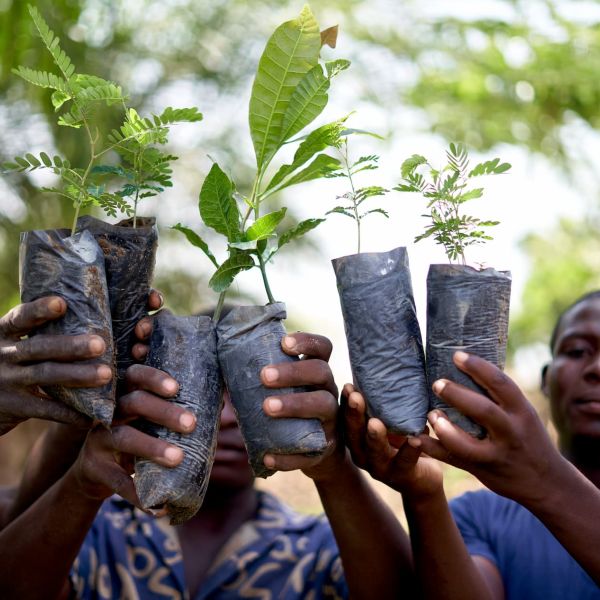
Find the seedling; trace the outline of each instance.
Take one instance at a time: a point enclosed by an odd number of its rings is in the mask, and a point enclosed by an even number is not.
[[[386,195],[388,190],[380,186],[371,186],[356,188],[354,182],[354,176],[363,171],[378,169],[379,155],[363,156],[351,163],[349,158],[348,147],[348,139],[347,134],[351,131],[347,130],[342,133],[337,147],[342,159],[340,169],[327,174],[326,177],[342,177],[347,179],[351,190],[336,198],[352,202],[346,206],[339,205],[327,212],[326,214],[338,213],[354,219],[357,230],[357,253],[361,253],[361,222],[368,214],[377,213],[389,219],[389,214],[383,208],[378,208],[362,211],[361,206],[366,200],[373,197]]]
[[[283,232],[275,231],[287,212],[285,208],[263,214],[262,210],[266,200],[279,191],[300,183],[320,178],[340,168],[340,160],[322,151],[337,143],[344,126],[344,119],[320,126],[305,137],[293,138],[315,120],[326,106],[331,79],[350,65],[348,60],[337,60],[321,63],[320,52],[323,43],[335,47],[337,26],[319,33],[318,23],[307,5],[298,17],[279,26],[268,41],[259,63],[249,103],[249,124],[256,157],[256,171],[249,195],[240,194],[231,178],[215,162],[203,183],[199,201],[200,216],[204,224],[226,237],[229,257],[220,265],[201,236],[180,224],[173,227],[186,235],[187,239],[205,253],[217,269],[208,284],[220,296],[214,319],[218,320],[225,293],[238,273],[255,267],[260,270],[269,304],[275,302],[268,280],[266,266],[283,246],[318,226],[324,219],[308,219]],[[298,145],[291,164],[283,164],[267,182],[267,170],[282,146],[293,143]]]
[[[443,247],[450,262],[459,262],[466,264],[464,252],[466,247],[484,242],[494,238],[485,232],[485,228],[497,225],[498,221],[482,221],[478,218],[462,214],[462,206],[466,201],[482,197],[484,188],[469,188],[472,179],[479,176],[506,173],[512,166],[508,163],[501,163],[499,158],[477,164],[473,169],[469,170],[469,155],[464,145],[451,143],[446,153],[448,163],[440,170],[433,168],[424,156],[415,154],[404,161],[401,167],[402,183],[393,189],[404,192],[419,192],[427,201],[427,207],[430,212],[423,215],[432,221],[425,231],[414,239],[415,243],[430,236]]]
[[[2,165],[5,170],[23,172],[44,168],[52,170],[60,179],[60,187],[42,187],[42,191],[57,193],[71,201],[75,210],[72,229],[74,233],[80,210],[91,205],[99,205],[107,215],[115,217],[118,210],[132,217],[135,228],[138,202],[144,198],[156,195],[172,185],[170,162],[178,158],[160,150],[157,146],[167,144],[170,126],[176,123],[201,121],[202,116],[196,108],[167,108],[159,115],[144,119],[132,108],[127,106],[128,97],[116,83],[92,75],[77,73],[71,60],[60,46],[59,39],[50,29],[36,8],[29,5],[29,11],[39,35],[58,69],[58,74],[20,66],[12,71],[30,84],[53,90],[51,100],[55,111],[63,111],[58,118],[58,125],[82,130],[84,141],[89,157],[83,167],[73,167],[67,159],[57,155],[52,158],[43,151],[38,156],[28,153]],[[93,112],[102,103],[108,106],[117,105],[124,115],[123,125],[104,136],[93,123]],[[98,164],[101,158],[107,158],[112,150],[122,159],[118,166]],[[116,190],[109,190],[106,182],[107,176],[117,176],[122,183]]]

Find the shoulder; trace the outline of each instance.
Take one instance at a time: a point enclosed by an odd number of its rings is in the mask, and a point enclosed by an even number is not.
[[[450,501],[450,509],[455,519],[467,519],[476,516],[483,518],[490,518],[494,520],[505,518],[509,519],[513,516],[525,510],[522,506],[512,500],[506,498],[488,490],[480,490],[472,492],[468,492]]]

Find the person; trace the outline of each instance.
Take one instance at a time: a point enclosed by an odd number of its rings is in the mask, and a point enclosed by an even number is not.
[[[181,450],[134,429],[128,421],[142,416],[180,432],[189,431],[191,413],[172,411],[168,399],[177,393],[178,385],[168,374],[144,365],[133,365],[127,372],[128,393],[119,398],[116,420],[110,431],[98,426],[88,433],[83,444],[71,425],[56,424],[46,435],[27,468],[11,518],[0,533],[0,598],[32,598],[36,597],[127,598],[235,598],[249,596],[288,598],[391,597],[402,582],[410,591],[412,570],[407,536],[393,513],[383,504],[351,460],[338,429],[337,389],[327,362],[332,344],[324,337],[303,333],[284,336],[281,348],[290,355],[302,355],[304,360],[265,367],[260,374],[264,385],[274,389],[274,396],[266,399],[262,410],[273,417],[320,418],[328,441],[326,452],[320,457],[265,455],[265,466],[278,470],[300,469],[316,483],[327,517],[301,517],[273,497],[256,491],[244,447],[229,401],[223,410],[214,467],[203,506],[194,518],[173,529],[130,506],[140,507],[130,475],[134,456],[146,457],[166,466],[174,466],[182,460]],[[63,471],[52,466],[53,478],[44,475],[49,456],[56,456],[58,447]],[[277,387],[308,386],[311,391],[277,396]],[[152,325],[146,319],[135,328],[142,341],[148,337]],[[134,354],[143,359],[145,345],[134,347]],[[112,495],[116,491],[127,503]]]
[[[489,398],[447,380],[434,381],[434,393],[485,427],[488,435],[484,440],[473,438],[452,424],[439,409],[429,414],[429,423],[437,439],[425,434],[407,439],[388,434],[381,420],[366,418],[364,398],[348,384],[344,389],[348,443],[354,460],[378,479],[401,492],[409,526],[416,572],[426,598],[545,598],[600,599],[600,375],[600,292],[593,292],[575,301],[558,319],[551,341],[552,359],[543,372],[542,388],[549,401],[552,419],[558,433],[558,451],[531,405],[510,377],[485,360],[459,351],[454,356],[455,364],[489,392]],[[448,504],[443,489],[442,472],[436,459],[471,472],[489,489],[467,493]]]

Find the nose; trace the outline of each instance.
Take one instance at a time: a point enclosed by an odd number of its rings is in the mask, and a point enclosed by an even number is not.
[[[584,370],[584,378],[589,382],[600,383],[600,350],[598,350],[590,359],[586,366]]]
[[[237,427],[237,421],[235,413],[229,394],[226,389],[223,394],[224,401],[224,405],[221,414],[221,428],[228,428]]]

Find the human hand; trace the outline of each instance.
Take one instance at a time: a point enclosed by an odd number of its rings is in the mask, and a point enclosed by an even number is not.
[[[537,501],[547,493],[547,484],[552,482],[555,469],[560,469],[565,461],[556,449],[535,410],[515,383],[497,367],[481,358],[461,352],[455,352],[454,359],[456,366],[469,375],[490,394],[490,398],[447,380],[434,381],[433,389],[437,395],[487,429],[487,438],[476,439],[452,424],[441,411],[431,411],[429,420],[438,440],[423,436],[419,437],[424,452],[442,461],[470,472],[485,485],[494,491],[524,504]]]
[[[104,385],[110,381],[112,372],[109,366],[100,364],[81,364],[85,360],[100,357],[105,351],[105,341],[98,335],[39,335],[24,339],[31,331],[47,322],[62,317],[68,309],[65,300],[54,295],[16,306],[0,319],[0,436],[29,418],[37,418],[83,426],[90,425],[90,420],[73,409],[49,397],[39,386],[63,385],[69,387],[95,387]]]
[[[364,397],[350,384],[346,384],[342,392],[342,401],[346,442],[354,463],[368,472],[371,476],[403,494],[412,498],[421,498],[443,491],[443,480],[440,465],[434,460],[422,454],[422,443],[420,438],[403,436],[389,433],[381,420],[367,417]]]
[[[269,416],[275,418],[315,418],[320,420],[327,440],[327,446],[323,454],[318,456],[265,454],[264,463],[268,469],[286,471],[300,469],[308,476],[315,480],[322,480],[334,477],[337,469],[345,457],[345,448],[338,430],[338,413],[337,390],[330,367],[327,362],[331,354],[332,344],[327,338],[318,335],[297,332],[283,337],[281,343],[282,348],[285,353],[292,356],[301,356],[301,360],[265,366],[260,374],[262,384],[269,388],[304,386],[310,387],[311,391],[292,394],[268,396],[263,402],[263,411]]]
[[[146,419],[180,433],[189,433],[196,427],[196,419],[194,414],[168,400],[177,394],[179,387],[176,381],[163,371],[142,365],[133,365],[127,370],[126,381],[129,392],[118,400],[114,424],[110,431],[98,426],[90,432],[72,470],[78,485],[87,497],[102,500],[115,492],[135,505],[141,507],[133,482],[130,476],[134,469],[134,457],[146,458],[166,467],[176,467],[183,459],[183,451],[176,446],[144,433],[127,423],[137,419]]]

